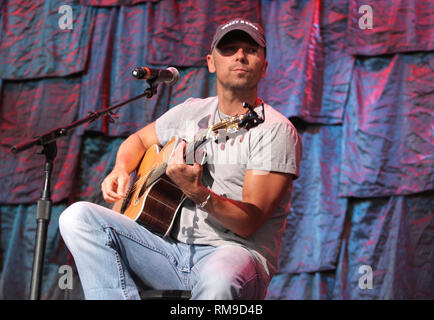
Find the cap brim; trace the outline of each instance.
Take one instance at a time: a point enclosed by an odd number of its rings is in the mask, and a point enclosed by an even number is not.
[[[255,42],[261,47],[265,48],[266,46],[265,40],[261,37],[248,26],[233,25],[228,27],[223,31],[219,34],[218,38],[215,38],[212,44],[211,50],[212,49],[214,49],[220,42],[223,38],[231,32],[236,31],[241,31],[245,33],[250,36],[253,40]]]

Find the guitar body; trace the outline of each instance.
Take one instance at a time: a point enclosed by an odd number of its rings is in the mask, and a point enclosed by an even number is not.
[[[151,231],[161,236],[166,237],[170,232],[178,211],[186,197],[176,184],[164,173],[169,159],[181,139],[174,137],[160,150],[157,144],[149,148],[143,157],[137,169],[134,181],[127,194],[126,198],[115,203],[112,209],[123,214],[149,229]]]

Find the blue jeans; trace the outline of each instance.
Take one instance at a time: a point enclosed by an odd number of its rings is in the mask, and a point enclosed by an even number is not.
[[[247,249],[234,245],[215,247],[207,245],[191,245],[179,242],[169,238],[164,239],[152,233],[129,218],[104,207],[88,202],[77,202],[68,207],[59,217],[59,230],[75,261],[86,299],[140,299],[138,286],[161,290],[192,290],[192,299],[261,299],[265,297],[268,281],[263,269]]]

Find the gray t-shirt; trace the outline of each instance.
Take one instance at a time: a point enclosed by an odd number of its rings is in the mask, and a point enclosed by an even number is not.
[[[298,176],[302,150],[301,140],[296,130],[289,120],[270,106],[264,103],[265,122],[241,135],[233,137],[226,142],[217,143],[212,140],[202,147],[206,152],[206,164],[203,171],[203,184],[216,194],[242,202],[242,192],[245,174],[247,170],[258,170],[288,173],[293,175],[295,180]],[[257,259],[261,263],[270,279],[276,273],[281,240],[286,224],[286,220],[290,207],[291,186],[276,210],[271,216],[253,235],[246,239],[237,235],[225,228],[208,213],[198,208],[194,202],[187,198],[179,214],[178,222],[174,225],[171,236],[182,242],[190,244],[206,244],[216,246],[232,244],[246,247]],[[204,129],[220,121],[225,116],[218,112],[218,97],[211,97],[206,99],[190,98],[183,103],[174,107],[157,119],[156,124],[156,133],[161,144],[165,145],[173,136],[177,136],[189,142],[200,129]],[[262,117],[262,106],[257,106],[254,110]]]

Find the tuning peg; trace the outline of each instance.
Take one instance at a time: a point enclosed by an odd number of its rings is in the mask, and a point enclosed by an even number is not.
[[[253,106],[252,106],[246,102],[243,102],[243,107],[249,109],[250,112],[254,113],[254,111]]]

